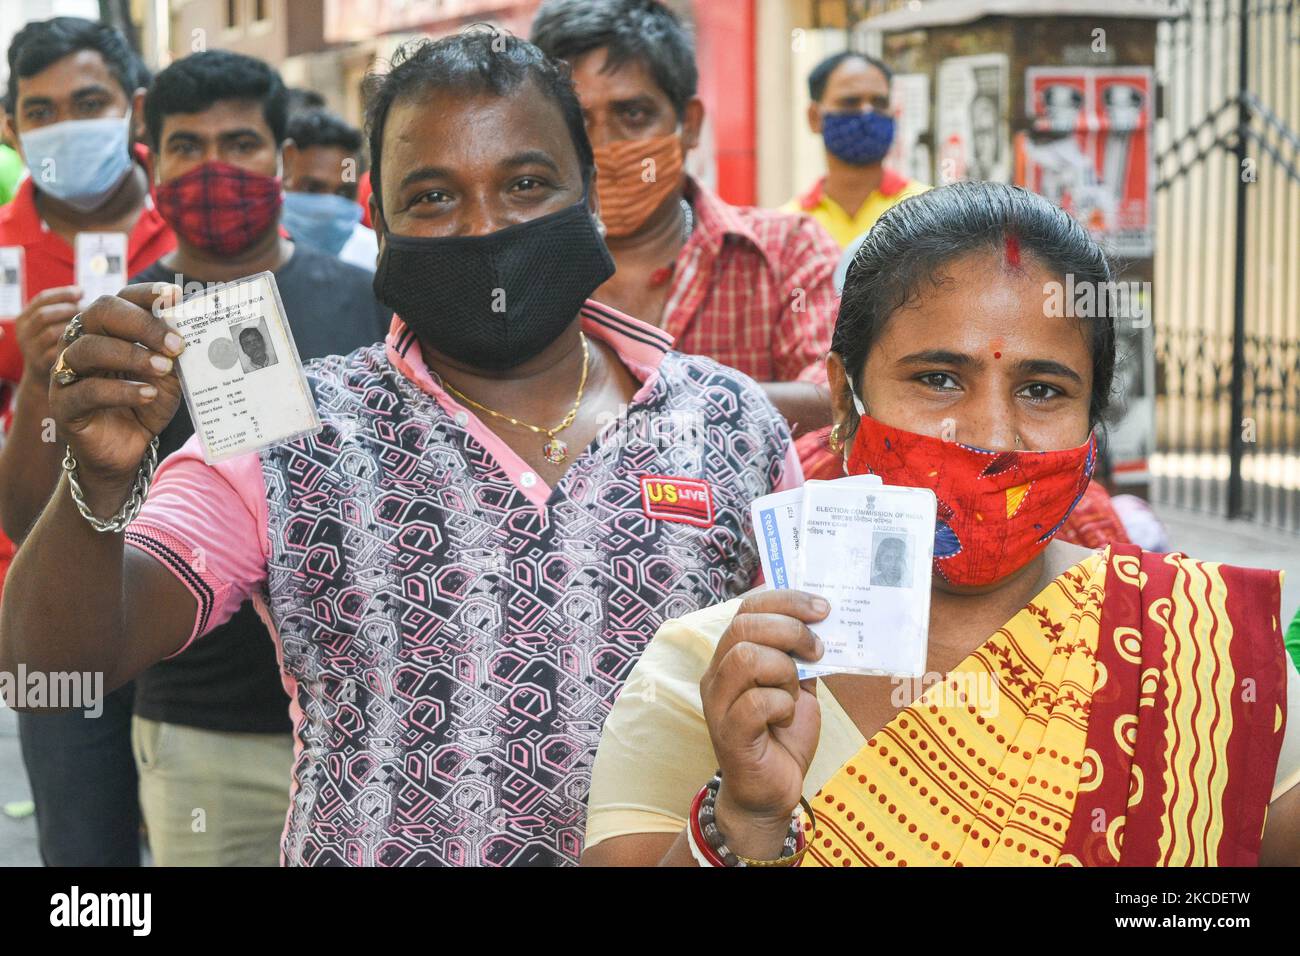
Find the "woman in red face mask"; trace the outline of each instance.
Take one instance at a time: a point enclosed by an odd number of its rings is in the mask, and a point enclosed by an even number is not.
[[[849,269],[828,366],[836,420],[832,440],[849,474],[875,473],[887,484],[930,488],[938,500],[926,679],[840,675],[799,683],[793,657],[815,662],[823,650],[807,625],[826,617],[825,601],[800,591],[766,590],[665,623],[639,661],[605,727],[594,770],[584,862],[591,864],[772,865],[1130,865],[1300,863],[1300,679],[1285,656],[1279,626],[1280,575],[1149,552],[1122,543],[1094,552],[1053,539],[1091,480],[1098,424],[1109,403],[1116,350],[1110,264],[1100,248],[1073,219],[1035,194],[999,184],[960,182],[905,201],[882,216]]]

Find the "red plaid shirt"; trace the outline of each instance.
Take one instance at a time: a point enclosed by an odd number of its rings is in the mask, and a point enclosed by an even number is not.
[[[695,228],[675,261],[662,324],[681,352],[704,355],[741,371],[759,382],[788,381],[825,382],[824,360],[829,348],[839,299],[831,279],[842,250],[826,231],[808,215],[729,205],[688,177],[685,196],[693,207]]]

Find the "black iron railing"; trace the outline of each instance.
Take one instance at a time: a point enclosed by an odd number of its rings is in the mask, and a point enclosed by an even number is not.
[[[1187,0],[1178,16],[1161,24],[1156,60],[1166,105],[1157,158],[1162,230],[1158,232],[1155,334],[1158,368],[1158,451],[1153,467],[1156,499],[1300,532],[1300,131],[1300,4],[1293,0]]]

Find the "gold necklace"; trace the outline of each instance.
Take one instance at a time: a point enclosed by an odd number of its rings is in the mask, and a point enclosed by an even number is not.
[[[533,425],[496,411],[473,400],[444,380],[444,385],[455,397],[479,410],[517,426],[526,428],[537,434],[545,434],[548,439],[543,445],[542,452],[547,461],[558,465],[565,461],[568,455],[568,446],[564,441],[556,437],[557,433],[572,425],[575,420],[583,397],[589,369],[589,351],[588,342],[584,333],[579,332],[583,350],[583,363],[581,376],[576,398],[572,407],[560,423],[550,428],[545,428]]]

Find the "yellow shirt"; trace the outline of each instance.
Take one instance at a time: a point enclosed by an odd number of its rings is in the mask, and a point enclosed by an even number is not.
[[[886,169],[879,188],[871,193],[855,214],[851,215],[824,192],[824,177],[818,180],[808,192],[791,200],[782,207],[783,211],[808,213],[822,225],[843,248],[847,248],[852,241],[870,229],[884,212],[902,200],[929,190],[930,186],[914,181]]]

